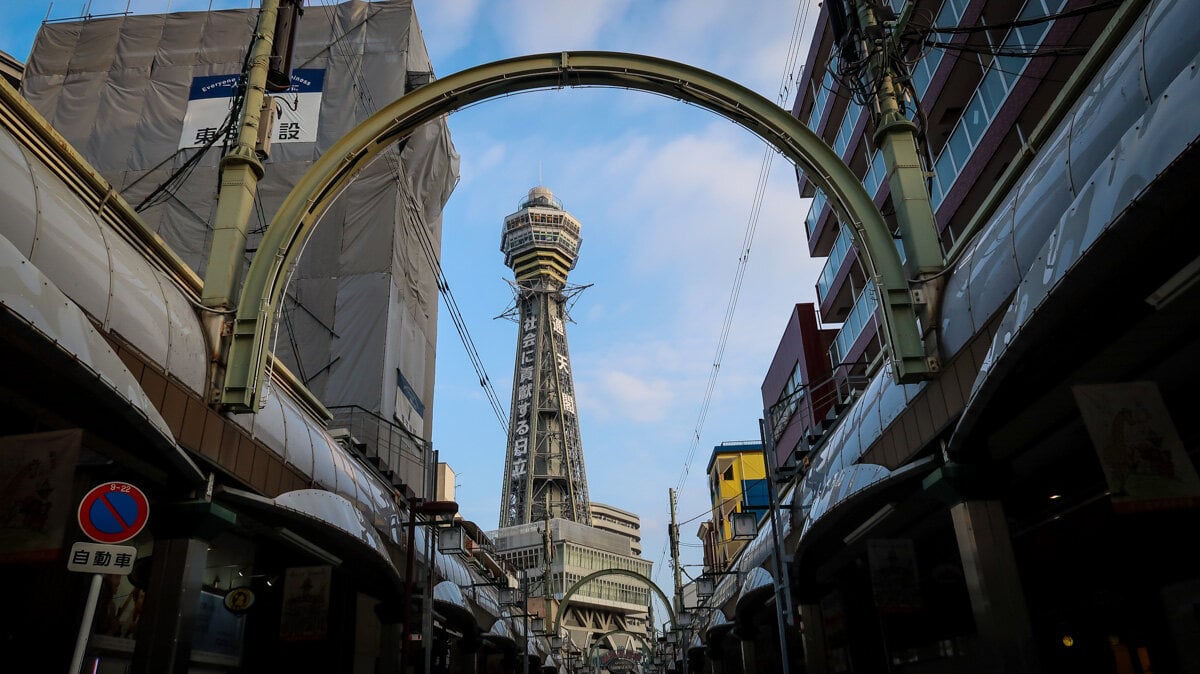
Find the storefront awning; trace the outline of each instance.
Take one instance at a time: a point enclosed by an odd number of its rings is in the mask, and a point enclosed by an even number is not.
[[[722,611],[716,610],[704,631],[703,640],[706,645],[708,658],[717,659],[722,658],[724,642],[729,638],[736,623],[728,621]]]
[[[921,478],[929,474],[937,465],[933,457],[926,457],[891,471],[879,466],[860,464],[844,469],[841,474],[827,481],[814,502],[793,555],[792,568],[801,579],[800,586],[793,588],[799,593],[805,592],[804,579],[811,574],[815,566],[829,560],[829,555],[845,545],[845,538],[862,527],[888,503],[901,498],[919,487]]]
[[[735,610],[735,621],[739,637],[747,637],[754,633],[759,616],[772,597],[776,585],[773,577],[767,570],[761,567],[755,567],[747,572],[740,589]]]
[[[278,530],[283,536],[304,549],[306,541],[312,545],[307,551],[333,565],[347,564],[352,571],[359,588],[382,599],[404,600],[405,587],[402,576],[393,564],[381,539],[362,513],[345,497],[324,490],[308,489],[287,492],[272,499],[229,487],[219,487],[214,497]]]
[[[485,645],[490,645],[499,650],[515,652],[517,647],[513,632],[508,626],[506,617],[503,616],[494,622],[491,628],[482,635],[482,640]]]
[[[473,613],[467,604],[458,585],[454,582],[449,580],[443,580],[433,588],[434,611],[447,620],[452,628],[463,634],[464,640],[473,642],[477,641],[481,631]]]
[[[93,418],[109,415],[109,427],[114,419],[126,423],[150,446],[150,452],[138,456],[190,484],[203,484],[205,476],[187,454],[177,444],[173,434],[136,379],[79,307],[62,292],[5,237],[0,236],[0,321],[7,348],[17,347],[28,351],[36,360],[38,382],[22,382],[30,388],[66,391],[76,389],[85,394],[80,403],[95,407],[78,411]],[[141,444],[129,442],[130,448]]]

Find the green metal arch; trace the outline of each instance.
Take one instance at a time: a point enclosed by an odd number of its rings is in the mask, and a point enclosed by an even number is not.
[[[641,642],[643,657],[649,656],[652,650],[645,634],[639,634],[628,630],[616,629],[601,634],[594,638],[593,643],[588,646],[587,656],[587,660],[590,664],[595,657],[600,640],[610,636],[623,634],[631,637]]]
[[[584,86],[620,87],[662,94],[714,111],[760,136],[799,166],[826,196],[834,211],[851,228],[863,261],[879,290],[879,324],[893,358],[895,378],[903,382],[918,380],[928,369],[909,286],[889,230],[865,189],[832,149],[785,110],[744,86],[698,68],[648,56],[610,52],[566,52],[525,56],[477,66],[434,81],[394,101],[358,125],[331,147],[303,176],[277,211],[250,265],[233,321],[221,401],[235,410],[256,410],[266,363],[268,339],[284,293],[288,270],[297,260],[313,227],[333,200],[371,160],[423,124],[476,102],[528,90]]]
[[[622,575],[644,581],[662,600],[669,615],[671,624],[675,625],[676,617],[671,607],[670,599],[663,592],[650,578],[631,570],[616,568],[618,569],[606,569],[594,572],[577,580],[564,594],[556,614],[551,634],[559,634],[561,627],[561,618],[573,595],[591,580],[610,575]]]

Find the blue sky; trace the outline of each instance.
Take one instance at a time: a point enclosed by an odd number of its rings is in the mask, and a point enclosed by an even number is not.
[[[499,242],[501,221],[540,179],[583,224],[583,246],[571,282],[593,285],[578,298],[568,330],[591,498],[637,513],[642,519],[644,556],[655,563],[655,579],[666,589],[671,577],[666,560],[669,487],[677,488],[684,565],[700,564],[696,530],[710,507],[704,471],[712,447],[723,441],[758,439],[757,421],[763,414],[759,387],[794,302],[814,301],[813,285],[823,260],[809,259],[802,225],[809,204],[797,195],[792,165],[775,155],[763,197],[737,309],[704,423],[699,422],[751,214],[765,145],[749,132],[707,111],[660,96],[614,89],[589,88],[536,92],[485,102],[449,116],[449,125],[461,159],[461,178],[444,212],[443,264],[446,277],[497,394],[508,405],[516,341],[515,324],[497,317],[512,301]],[[571,0],[415,0],[417,14],[437,75],[521,54],[594,49],[650,54],[705,68],[778,101],[802,0]],[[439,333],[434,428],[434,446],[458,474],[457,498],[462,514],[487,529],[496,527],[506,440],[444,308]],[[24,60],[49,2],[6,3],[0,13],[0,48]],[[58,2],[51,18],[124,10],[126,1]],[[164,11],[167,0],[131,0],[135,11]],[[204,8],[210,3],[173,0],[170,10]],[[814,1],[802,33],[806,40],[817,14]],[[791,70],[798,71],[808,50],[805,42]],[[246,6],[251,3],[213,1],[213,7]]]

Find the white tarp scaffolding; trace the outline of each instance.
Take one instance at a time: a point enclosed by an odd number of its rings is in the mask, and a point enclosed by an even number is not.
[[[221,141],[202,147],[225,122],[257,19],[257,9],[105,17],[43,24],[31,53],[21,91],[27,98],[140,212],[147,224],[203,276],[216,208]],[[432,406],[437,307],[436,279],[426,252],[440,256],[441,211],[457,179],[458,158],[444,120],[430,123],[368,168],[332,207],[315,230],[292,277],[274,350],[327,406],[360,405],[427,438]],[[355,0],[334,6],[306,6],[294,47],[292,88],[273,98],[276,114],[248,248],[253,250],[283,198],[320,153],[370,114],[431,77],[432,69],[411,2],[396,0],[368,3]]]

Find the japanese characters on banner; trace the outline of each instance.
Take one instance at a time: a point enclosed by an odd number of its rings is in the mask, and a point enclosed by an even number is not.
[[[287,568],[283,591],[283,601],[280,625],[280,640],[285,641],[300,641],[326,638],[328,630],[328,621],[330,589],[332,566],[313,566]]]
[[[512,450],[512,463],[510,474],[511,478],[523,478],[527,472],[530,441],[530,411],[533,397],[538,325],[538,317],[534,315],[526,315],[521,324],[520,342],[517,369],[517,386],[515,406],[516,421],[513,427]]]
[[[292,85],[287,91],[270,95],[275,106],[274,125],[271,135],[272,143],[316,142],[325,69],[295,69],[291,76]],[[237,74],[200,76],[193,78],[178,146],[179,149],[200,147],[216,139],[230,112],[232,101],[240,79]]]

